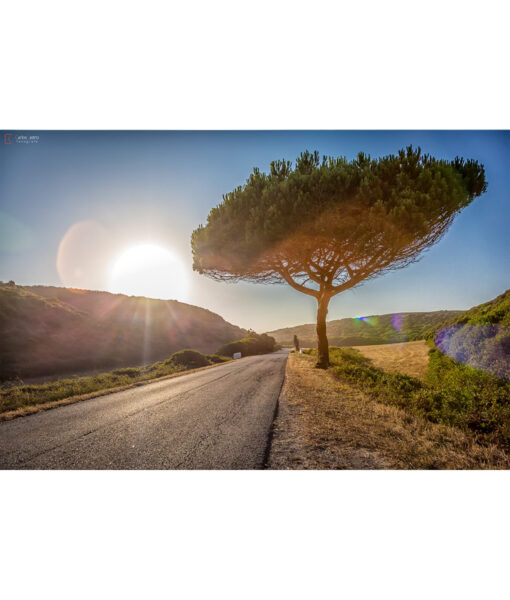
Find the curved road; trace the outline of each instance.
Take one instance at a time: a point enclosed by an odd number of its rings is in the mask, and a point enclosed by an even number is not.
[[[255,469],[263,467],[269,440],[269,434],[283,380],[288,352],[284,350],[269,355],[255,356],[201,371],[103,396],[20,418],[0,424],[0,469]]]

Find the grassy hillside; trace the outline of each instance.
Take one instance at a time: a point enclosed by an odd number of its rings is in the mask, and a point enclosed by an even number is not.
[[[335,346],[357,346],[373,344],[381,344],[420,340],[425,338],[430,331],[446,320],[461,314],[461,311],[435,311],[433,312],[412,312],[370,316],[357,319],[350,318],[328,321],[327,326],[327,331],[329,343]],[[316,341],[315,324],[307,324],[268,332],[278,343],[291,345],[295,333],[298,337],[303,347],[316,347]]]
[[[101,368],[146,364],[166,358],[175,351],[190,347],[205,353],[214,352],[220,345],[245,337],[245,331],[227,322],[218,315],[205,309],[171,300],[166,301],[99,292],[40,286],[24,287],[0,283],[0,379],[71,373]]]
[[[494,299],[470,309],[436,327],[431,337],[436,347],[451,358],[458,362],[473,368],[481,370],[504,379],[510,380],[510,289]]]

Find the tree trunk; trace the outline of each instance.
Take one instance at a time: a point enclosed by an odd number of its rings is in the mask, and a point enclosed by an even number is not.
[[[317,323],[316,327],[318,343],[318,361],[316,365],[317,368],[327,369],[329,366],[329,348],[326,325],[326,319],[330,297],[326,296],[321,296],[318,300]]]

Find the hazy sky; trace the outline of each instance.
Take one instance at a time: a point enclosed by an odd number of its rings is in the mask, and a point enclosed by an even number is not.
[[[123,254],[136,246],[151,244],[169,250],[183,269],[171,270],[168,286],[153,264],[146,264],[154,285],[150,289],[162,289],[161,294],[211,309],[233,323],[261,331],[315,321],[315,300],[285,286],[216,283],[191,271],[190,233],[205,220],[210,209],[220,202],[223,194],[244,183],[254,166],[267,170],[272,159],[283,158],[294,160],[304,149],[317,150],[322,154],[352,157],[361,150],[375,157],[394,152],[410,143],[437,157],[450,159],[457,155],[477,159],[485,165],[489,191],[459,215],[443,240],[423,256],[420,262],[337,296],[331,303],[328,319],[393,312],[467,308],[496,296],[510,286],[510,132],[406,131],[90,132],[11,131],[17,135],[40,136],[36,143],[27,143],[21,138],[0,138],[0,280],[26,284],[64,285],[92,289],[118,290],[123,278],[112,284],[112,272],[131,260],[132,254]],[[151,254],[138,254],[137,260],[151,262]]]

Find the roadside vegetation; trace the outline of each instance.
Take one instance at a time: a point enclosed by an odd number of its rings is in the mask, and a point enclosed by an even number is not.
[[[428,370],[424,380],[399,373],[388,372],[374,366],[371,360],[355,349],[330,347],[331,363],[330,371],[337,380],[354,385],[377,401],[396,406],[417,416],[425,418],[434,423],[440,423],[458,428],[488,442],[496,443],[510,450],[510,383],[502,379],[459,363],[435,348],[430,349]],[[315,354],[316,350],[308,350],[308,354]]]
[[[282,346],[276,343],[274,338],[266,334],[258,334],[253,331],[248,331],[249,335],[243,339],[222,345],[217,351],[217,354],[230,357],[235,353],[239,352],[244,356],[263,354],[273,352]]]
[[[273,431],[272,443],[267,466],[273,469],[510,469],[510,454],[503,448],[467,431],[442,423],[437,423],[393,401],[397,397],[394,385],[406,389],[414,384],[391,377],[382,383],[383,375],[370,372],[370,363],[356,352],[339,353],[333,350],[335,365],[326,371],[314,368],[315,357],[291,353],[287,365],[285,382]],[[345,373],[355,368],[358,374],[368,372],[364,388],[345,377]],[[335,368],[344,371],[342,376]],[[367,383],[373,379],[379,383]]]
[[[0,418],[7,413],[24,409],[28,407],[35,407],[50,403],[55,403],[73,397],[86,395],[132,385],[163,377],[175,375],[193,369],[228,361],[227,357],[215,355],[205,355],[194,350],[183,350],[175,353],[166,360],[139,367],[125,367],[93,376],[68,378],[39,385],[26,385],[20,380],[5,382],[0,388]]]

